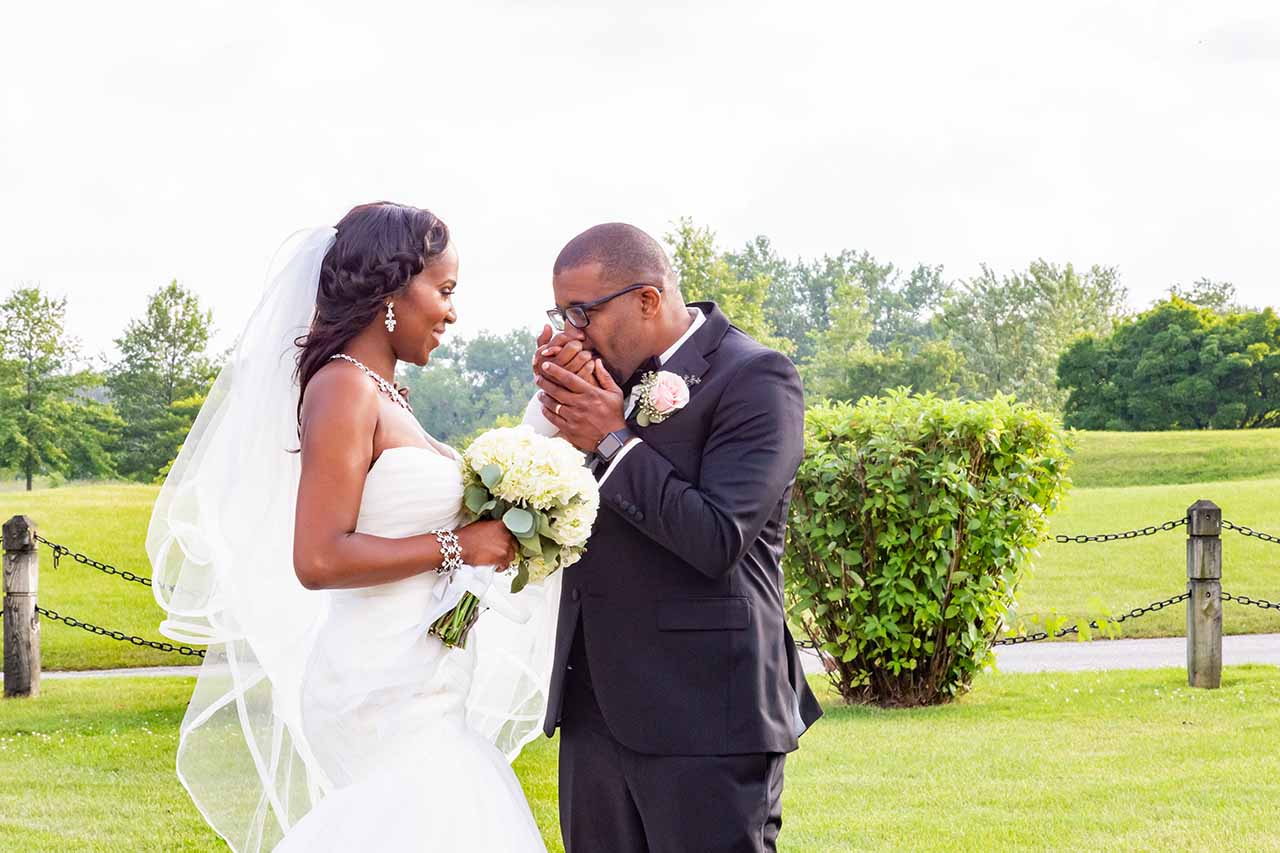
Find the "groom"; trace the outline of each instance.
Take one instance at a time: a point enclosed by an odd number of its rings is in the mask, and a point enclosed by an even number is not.
[[[821,715],[785,621],[780,565],[790,496],[803,448],[803,396],[792,362],[736,329],[713,303],[685,304],[669,261],[658,243],[634,226],[616,223],[595,226],[567,243],[553,269],[555,340],[545,330],[534,362],[543,416],[569,441],[588,454],[601,488],[601,509],[584,559],[565,570],[545,731],[560,729],[560,818],[567,853],[774,851],[780,827],[784,755],[797,748],[797,737]],[[635,383],[658,369],[665,371],[658,388]]]

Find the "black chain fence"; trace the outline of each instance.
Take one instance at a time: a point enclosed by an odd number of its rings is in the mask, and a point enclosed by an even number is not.
[[[98,570],[109,575],[115,575],[126,581],[138,583],[148,587],[152,586],[152,580],[148,577],[140,576],[126,570],[122,570],[94,559],[60,544],[48,540],[38,534],[32,534],[36,541],[49,547],[53,552],[54,569],[58,568],[61,557],[68,556],[72,558],[77,562]]]
[[[1188,523],[1187,517],[1137,529],[1113,533],[1070,535],[1055,535],[1054,542],[1062,544],[1097,542],[1107,542],[1149,536],[1183,527]],[[1039,632],[996,639],[993,646],[1016,645],[1079,633],[1079,625],[1072,625],[1052,633]],[[1158,611],[1186,600],[1190,593],[1182,594],[1131,610],[1113,619],[1103,620],[1110,624],[1116,624]],[[1225,519],[1221,522],[1223,530],[1230,530],[1245,536],[1280,545],[1280,538]],[[1255,599],[1248,596],[1239,596],[1223,591],[1221,595],[1222,601],[1254,606],[1264,609],[1280,610],[1280,602],[1274,603],[1265,599]],[[1099,621],[1095,620],[1088,623],[1089,627],[1095,630],[1099,628]]]
[[[1267,542],[1275,544],[1280,544],[1280,537],[1274,536],[1251,528],[1243,525],[1238,525],[1224,519],[1222,522],[1223,529],[1230,530],[1246,537],[1258,539]]]
[[[37,606],[36,611],[46,617],[97,635],[143,647],[190,656],[205,657],[205,651],[187,646],[152,640],[107,629]],[[1131,530],[1102,534],[1054,535],[1054,542],[1064,544],[1107,542],[1139,538],[1174,530],[1187,525],[1187,517]],[[152,587],[152,579],[102,562],[35,534],[35,540],[51,549],[56,569],[62,556],[70,557],[77,562],[126,581]],[[1184,593],[1133,609],[1114,618],[1100,620],[1112,626],[1153,613],[1186,600],[1190,593]],[[1017,645],[1078,634],[1081,628],[1077,623],[1052,632],[1039,632],[1001,638],[992,643],[996,646]],[[1223,529],[1274,544],[1280,544],[1280,538],[1224,519],[1222,523]],[[1221,600],[1264,609],[1280,610],[1280,603],[1233,594],[1223,591]],[[1095,631],[1101,626],[1098,619],[1086,624]]]
[[[118,631],[106,629],[77,619],[69,616],[64,616],[55,611],[44,608],[37,605],[36,610],[41,615],[54,620],[62,622],[68,626],[80,628],[94,634],[116,640],[128,642],[136,646],[152,648],[164,652],[173,652],[186,656],[197,656],[203,658],[206,653],[202,650],[183,645],[174,645],[167,642],[150,640]]]
[[[1144,607],[1138,607],[1116,617],[1103,620],[1109,624],[1117,624],[1152,613],[1181,602],[1189,598],[1189,593],[1183,593],[1170,598],[1154,602]],[[1079,625],[1072,625],[1051,633],[1041,632],[998,639],[992,644],[997,646],[1008,645],[1014,645],[1045,640],[1051,637],[1056,638],[1079,633]],[[1087,625],[1092,629],[1100,629],[1099,620],[1092,620]]]
[[[1264,599],[1256,599],[1243,595],[1233,595],[1223,590],[1221,597],[1223,601],[1233,602],[1248,606],[1254,606],[1263,609],[1271,609],[1280,610],[1280,602],[1274,602]]]
[[[1061,544],[1072,543],[1103,542],[1139,538],[1173,530],[1186,525],[1188,520],[1184,517],[1180,519],[1170,520],[1158,525],[1153,525],[1137,529],[1113,533],[1069,535],[1055,535],[1054,541]]]
[[[114,630],[104,628],[37,605],[36,610],[41,616],[87,631],[96,635],[142,647],[188,656],[205,657],[206,651],[184,645],[176,645],[163,641],[156,641]],[[70,557],[79,563],[123,580],[151,587],[152,579],[99,561],[34,533],[35,541],[52,549],[55,570],[63,556]]]

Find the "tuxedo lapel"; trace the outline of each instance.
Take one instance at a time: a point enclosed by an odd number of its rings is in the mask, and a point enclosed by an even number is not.
[[[690,404],[696,399],[704,380],[713,367],[714,356],[730,326],[729,321],[713,302],[691,303],[704,313],[703,323],[668,359],[662,366],[662,371],[679,376],[688,385]],[[660,422],[641,427],[636,421],[640,405],[633,405],[626,418],[628,425],[642,437],[652,439],[660,444],[667,441],[680,440],[701,428],[699,418],[689,419],[684,407]]]
[[[671,357],[662,367],[663,371],[676,374],[689,383],[691,396],[697,389],[697,385],[710,368],[708,358],[719,346],[729,328],[729,321],[713,302],[702,302],[689,305],[702,310],[705,319],[703,325]]]

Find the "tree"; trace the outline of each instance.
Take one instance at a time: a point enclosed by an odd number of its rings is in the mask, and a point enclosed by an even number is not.
[[[905,275],[891,263],[881,263],[868,253],[849,250],[810,261],[786,261],[777,255],[767,237],[758,236],[740,251],[723,256],[736,276],[743,280],[762,276],[770,281],[763,311],[776,332],[791,341],[796,362],[803,364],[814,358],[822,335],[833,324],[832,313],[842,287],[849,285],[862,292],[870,324],[867,340],[880,353],[911,352],[937,336],[933,320],[949,287],[942,278],[942,268],[919,265]]]
[[[726,259],[716,248],[714,234],[709,228],[695,226],[688,217],[676,221],[674,231],[665,237],[672,250],[672,260],[679,277],[681,292],[686,302],[714,301],[733,324],[766,346],[789,353],[793,350],[792,342],[776,333],[764,311],[771,280],[761,272],[746,278],[739,277]]]
[[[899,351],[912,352],[938,337],[938,328],[933,321],[950,289],[943,277],[941,266],[918,265],[905,276],[891,264],[881,265],[864,252],[858,261],[860,278],[867,293],[872,325],[869,341],[874,348],[881,352]]]
[[[479,431],[520,416],[536,391],[530,365],[536,342],[536,336],[524,329],[514,329],[502,334],[482,333],[468,340],[456,340],[437,348],[427,366],[401,368],[400,381],[410,389],[410,401],[420,422],[434,437],[447,443],[462,445]]]
[[[826,292],[809,292],[812,282],[804,275],[807,271],[801,262],[792,263],[778,256],[767,236],[761,235],[750,241],[737,253],[725,253],[722,257],[728,267],[728,274],[738,281],[767,281],[761,318],[767,318],[769,331],[791,342],[791,351],[799,361],[807,358],[811,332],[826,321],[826,304],[830,294]],[[683,219],[679,225],[688,224]]]
[[[110,458],[102,446],[109,441],[110,415],[85,394],[96,382],[92,373],[71,373],[70,366],[76,354],[76,342],[64,335],[66,300],[51,299],[36,287],[17,288],[0,307],[0,442],[0,460],[24,474],[27,490],[31,490],[36,473],[75,473],[85,476],[112,474]]]
[[[144,317],[130,321],[123,336],[115,340],[121,356],[107,375],[114,406],[125,424],[119,461],[121,474],[150,482],[174,455],[173,433],[186,434],[194,420],[194,414],[180,407],[175,411],[174,403],[207,393],[216,371],[206,352],[212,329],[212,312],[202,309],[197,296],[173,280],[150,296]]]
[[[1096,266],[1081,275],[1069,263],[1064,268],[1040,260],[1031,264],[1027,271],[999,277],[984,264],[980,275],[966,281],[946,299],[941,320],[946,335],[965,362],[963,390],[973,397],[991,397],[998,393],[1012,394],[1041,408],[1060,410],[1066,395],[1057,385],[1056,369],[1059,355],[1077,336],[1107,333],[1122,312],[1126,294],[1113,269]]]
[[[948,342],[940,340],[916,341],[913,349],[908,349],[908,342],[900,337],[882,351],[871,344],[875,324],[869,309],[870,300],[860,288],[846,282],[837,289],[830,312],[830,325],[814,335],[813,358],[801,367],[807,391],[812,395],[830,400],[854,402],[865,396],[879,395],[891,389],[905,387],[921,392],[929,391],[946,396],[954,395],[958,389],[957,379],[961,366],[960,356]]]
[[[1193,305],[1206,308],[1222,314],[1244,309],[1237,301],[1236,289],[1233,283],[1216,281],[1203,277],[1198,279],[1189,287],[1174,284],[1169,290],[1170,299],[1175,297]]]
[[[1280,320],[1272,309],[1222,313],[1173,297],[1118,326],[1112,335],[1089,335],[1077,341],[1061,355],[1058,371],[1060,385],[1068,392],[1064,414],[1066,425],[1083,429],[1145,430],[1267,427],[1280,425]]]

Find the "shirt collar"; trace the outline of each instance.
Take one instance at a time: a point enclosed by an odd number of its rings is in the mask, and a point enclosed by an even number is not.
[[[680,338],[669,348],[659,356],[659,363],[665,365],[688,340],[703,324],[706,318],[702,310],[696,307],[689,307],[688,311],[692,319],[690,326]]]

